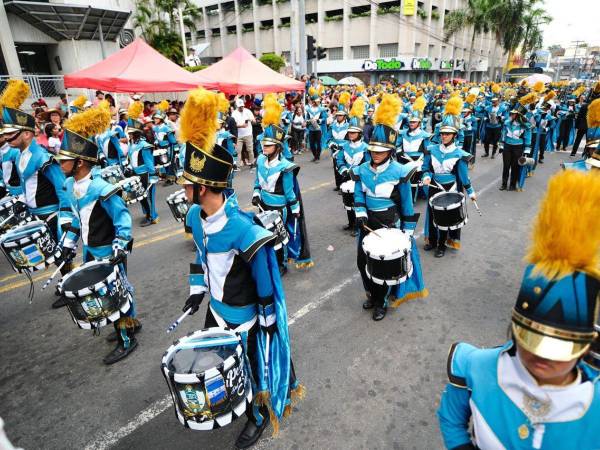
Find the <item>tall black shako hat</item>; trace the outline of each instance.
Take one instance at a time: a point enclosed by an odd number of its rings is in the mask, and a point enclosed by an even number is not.
[[[373,133],[369,143],[368,150],[372,152],[387,152],[395,150],[398,133],[394,128],[402,107],[402,103],[399,97],[395,94],[384,94],[380,104],[375,112],[373,120],[374,125]]]
[[[282,146],[286,135],[285,131],[280,127],[281,115],[283,111],[283,106],[279,103],[275,94],[268,94],[264,97],[263,104],[264,113],[262,120],[262,125],[264,130],[263,135],[263,145],[277,145]]]
[[[233,157],[226,149],[216,143],[216,133],[219,128],[218,120],[219,102],[218,94],[201,88],[190,92],[180,116],[179,138],[181,143],[185,143],[185,162],[182,176],[177,180],[177,184],[196,184],[220,188],[227,188],[230,175],[233,169]]]
[[[101,106],[97,106],[75,114],[63,123],[63,127],[65,131],[59,152],[54,158],[58,160],[64,160],[81,159],[94,164],[98,164],[98,147],[94,139],[95,136],[104,132],[110,127],[111,117],[110,110]]]
[[[0,105],[2,108],[2,127],[1,134],[12,133],[18,131],[28,131],[35,132],[35,117],[21,110],[21,106],[29,95],[30,91],[29,85],[22,80],[12,79],[8,81],[6,87],[0,96]]]
[[[546,359],[558,361],[569,361],[580,357],[586,353],[597,336],[594,326],[598,318],[600,283],[600,229],[597,225],[597,209],[600,204],[600,173],[568,170],[557,174],[550,179],[547,192],[534,223],[532,241],[526,259],[529,264],[526,268],[518,297],[512,313],[512,330],[517,343],[526,350]]]

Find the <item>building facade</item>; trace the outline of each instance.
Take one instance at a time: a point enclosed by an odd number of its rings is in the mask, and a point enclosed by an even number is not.
[[[490,33],[476,36],[472,55],[470,55],[471,30],[466,29],[445,42],[443,28],[444,18],[450,11],[463,7],[467,0],[408,0],[386,1],[362,0],[304,0],[305,17],[299,18],[298,0],[195,0],[195,4],[201,8],[203,15],[195,30],[186,32],[189,44],[207,43],[210,47],[202,53],[203,62],[212,62],[229,53],[238,46],[242,46],[257,56],[272,52],[283,55],[294,67],[298,68],[299,41],[307,39],[305,35],[312,35],[320,46],[327,50],[327,57],[308,70],[340,78],[349,75],[358,76],[366,82],[374,83],[386,79],[394,79],[400,82],[434,80],[452,76],[465,77],[468,65],[471,61],[471,79],[477,81],[498,75],[503,59],[502,51]],[[300,18],[304,20],[304,36],[299,37],[298,29]],[[496,72],[492,73],[491,67],[496,67]]]

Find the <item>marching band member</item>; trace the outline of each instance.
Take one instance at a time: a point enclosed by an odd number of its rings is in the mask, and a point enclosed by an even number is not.
[[[368,145],[363,141],[361,124],[365,106],[365,101],[359,98],[354,103],[350,112],[350,124],[346,133],[347,141],[344,142],[342,148],[336,153],[336,167],[339,175],[343,181],[347,181],[351,179],[351,173],[354,167],[357,167],[364,162],[369,160],[368,151]],[[346,210],[348,219],[348,225],[344,227],[344,230],[350,230],[352,237],[357,235],[355,219],[355,214],[353,210]]]
[[[16,162],[19,153],[18,149],[10,146],[4,135],[0,133],[0,157],[3,180],[2,180],[8,193],[13,196],[20,196],[23,192],[20,182]]]
[[[502,129],[502,121],[504,113],[504,107],[499,104],[499,100],[496,96],[491,99],[491,105],[489,105],[485,108],[484,129],[485,136],[484,139],[484,154],[481,158],[490,156],[489,153],[489,146],[492,145],[492,153],[491,158],[494,159],[497,151]]]
[[[343,181],[336,167],[336,158],[337,154],[344,145],[346,141],[346,134],[349,127],[349,123],[347,119],[347,110],[350,100],[350,92],[345,91],[340,94],[339,101],[338,110],[335,114],[335,121],[330,125],[331,135],[331,139],[329,146],[331,150],[332,156],[335,185],[334,191],[339,191],[340,186]]]
[[[152,116],[153,123],[152,130],[154,138],[154,143],[157,149],[166,149],[167,151],[169,165],[165,168],[158,171],[162,174],[163,172],[166,176],[166,180],[165,185],[168,186],[175,180],[175,173],[173,167],[173,161],[174,147],[177,143],[173,129],[165,123],[165,117],[164,112],[168,107],[168,102],[164,100],[158,105],[158,109]]]
[[[591,157],[600,146],[600,92],[597,93],[599,98],[594,99],[589,105],[587,111],[587,121],[586,142],[583,154],[584,158]],[[600,82],[597,84],[599,92],[600,90]]]
[[[429,199],[439,192],[460,191],[464,189],[473,201],[477,198],[468,175],[468,164],[472,156],[457,146],[455,141],[458,131],[451,116],[446,116],[440,130],[441,144],[434,144],[428,147],[423,165],[422,183],[429,186]],[[425,228],[425,244],[424,249],[428,251],[436,248],[435,257],[444,257],[447,245],[458,250],[460,245],[461,230],[442,230],[437,228],[433,222],[431,206],[428,201]]]
[[[312,162],[318,162],[320,158],[322,146],[321,142],[322,136],[322,130],[321,125],[326,122],[327,114],[326,109],[319,105],[320,99],[318,95],[315,93],[310,96],[310,105],[306,108],[306,112],[308,129],[308,143],[313,156]]]
[[[600,376],[582,360],[597,334],[594,329],[598,316],[600,285],[598,258],[600,251],[600,236],[595,213],[600,202],[600,176],[573,171],[563,171],[552,178],[533,227],[533,238],[527,257],[528,262],[512,314],[511,340],[496,348],[480,349],[465,343],[454,344],[450,350],[447,367],[449,381],[442,395],[438,416],[444,442],[447,449],[600,449],[600,437],[597,426],[600,420]]]
[[[473,116],[472,112],[472,106],[469,105],[463,109],[463,114],[462,118],[463,130],[464,139],[462,147],[466,152],[472,155],[472,158],[470,162],[471,166],[475,163],[476,155],[476,144],[477,122],[477,118]]]
[[[139,120],[131,119],[137,115],[130,114],[129,125],[127,130],[130,140],[128,153],[133,171],[135,175],[139,176],[142,184],[147,191],[147,196],[139,202],[145,215],[140,224],[141,227],[145,227],[159,223],[159,217],[156,208],[156,184],[158,180],[158,173],[154,165],[153,145],[146,140],[144,136],[144,125]]]
[[[359,234],[357,241],[357,263],[367,298],[363,305],[366,310],[373,309],[373,320],[378,321],[385,317],[388,305],[397,306],[411,298],[426,297],[428,293],[423,281],[418,251],[413,236],[419,214],[414,213],[410,182],[410,177],[414,169],[401,165],[392,158],[397,138],[394,126],[402,105],[400,100],[395,94],[385,94],[381,104],[376,110],[374,118],[375,127],[368,149],[372,160],[352,169],[352,176],[355,181],[355,210],[357,227]],[[367,234],[367,226],[372,230],[387,227],[400,228],[411,236],[411,259],[413,266],[412,275],[402,284],[395,286],[379,285],[370,280],[366,273],[366,256],[362,248],[362,242]]]
[[[517,191],[517,183],[520,173],[519,159],[524,153],[531,154],[531,131],[529,125],[525,122],[520,109],[511,109],[509,118],[503,125],[501,139],[501,148],[503,159],[502,183],[499,189],[503,191],[507,189],[507,185],[510,173],[510,182],[508,191]]]
[[[274,97],[266,96],[264,102],[264,114],[262,123],[264,130],[262,142],[262,153],[258,158],[252,203],[264,210],[278,210],[290,236],[288,244],[276,252],[280,272],[283,276],[287,271],[288,259],[296,261],[296,268],[312,267],[312,263],[308,241],[301,197],[296,177],[300,168],[282,156],[285,135],[284,131],[279,125],[281,107]]]
[[[74,115],[64,123],[65,132],[59,153],[55,158],[60,161],[61,168],[67,177],[63,189],[74,218],[66,230],[65,240],[62,244],[62,260],[69,263],[75,258],[77,241],[81,238],[83,245],[83,262],[96,260],[109,259],[112,265],[118,265],[126,276],[126,253],[132,250],[131,217],[124,201],[119,194],[120,188],[107,182],[94,172],[94,168],[99,162],[98,155],[99,149],[92,139],[110,125],[110,111],[101,107],[95,107]],[[108,365],[115,363],[126,357],[136,349],[138,344],[135,334],[140,330],[142,325],[136,317],[136,310],[133,289],[127,282],[126,288],[131,295],[131,306],[126,315],[114,322],[115,332],[106,337],[109,342],[117,342],[116,346],[102,361]],[[67,300],[63,297],[66,305]]]
[[[292,365],[284,294],[275,255],[271,246],[274,236],[263,228],[253,223],[252,216],[241,210],[235,194],[229,197],[223,196],[233,164],[232,155],[214,142],[217,125],[217,95],[202,88],[191,92],[181,113],[180,138],[185,143],[186,153],[184,172],[178,183],[184,185],[187,198],[192,204],[185,220],[191,228],[197,249],[196,261],[190,265],[190,295],[183,308],[195,313],[206,295],[210,298],[204,327],[229,327],[241,333],[245,343],[244,348],[250,363],[254,395],[253,403],[246,408],[248,420],[234,445],[241,449],[249,448],[257,442],[270,421],[277,433],[280,419],[288,416],[295,401],[303,396],[304,388],[297,382]]]

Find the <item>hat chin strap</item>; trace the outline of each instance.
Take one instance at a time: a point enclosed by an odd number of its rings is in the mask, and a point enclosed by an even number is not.
[[[75,177],[77,170],[77,165],[80,159],[79,158],[75,158],[74,160],[73,158],[73,166],[71,170],[67,175],[67,177]]]
[[[199,185],[195,183],[193,185],[193,196],[192,201],[195,205],[196,204],[200,205],[200,185]]]
[[[4,140],[9,143],[10,143],[17,139],[21,134],[22,132],[22,130],[18,130],[18,131],[13,137],[9,138],[8,137]]]

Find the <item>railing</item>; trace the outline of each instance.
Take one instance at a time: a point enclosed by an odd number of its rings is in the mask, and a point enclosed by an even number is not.
[[[65,93],[63,76],[59,75],[32,75],[26,74],[21,77],[30,87],[31,91],[31,96],[33,99],[57,97],[62,93]],[[0,89],[4,89],[8,80],[16,77],[0,76]]]

